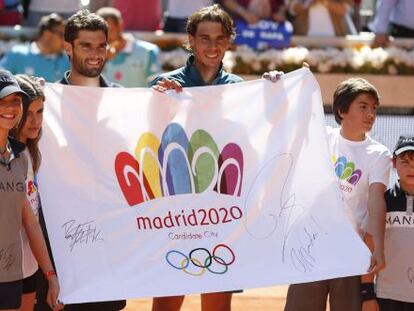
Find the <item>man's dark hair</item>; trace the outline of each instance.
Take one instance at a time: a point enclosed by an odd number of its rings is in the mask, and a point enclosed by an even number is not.
[[[80,10],[69,18],[65,27],[64,36],[64,40],[72,44],[74,40],[78,38],[78,32],[82,30],[93,31],[98,31],[100,30],[104,32],[107,40],[108,36],[108,26],[105,20],[101,17],[94,13],[91,13],[87,10]]]
[[[379,105],[379,95],[377,89],[371,84],[367,80],[360,78],[350,78],[340,83],[336,88],[334,93],[333,104],[333,112],[337,123],[341,125],[342,118],[339,113],[347,113],[351,104],[355,99],[359,95],[364,93],[370,95]]]
[[[111,7],[103,7],[96,11],[96,14],[105,19],[106,20],[111,20],[116,24],[118,25],[122,20],[122,16],[120,11],[118,9]]]
[[[224,31],[233,41],[236,35],[236,32],[233,20],[228,13],[223,10],[218,4],[214,4],[214,5],[202,8],[194,13],[188,18],[186,28],[188,34],[195,36],[197,29],[198,24],[205,21],[214,22],[220,23],[223,27]],[[187,44],[184,46],[188,49],[190,49],[189,45]]]
[[[53,14],[46,15],[41,18],[38,25],[39,34],[38,32],[39,37],[43,35],[43,33],[47,30],[52,32],[56,32],[58,27],[62,25],[64,25],[64,18],[59,15],[55,13],[51,13]]]

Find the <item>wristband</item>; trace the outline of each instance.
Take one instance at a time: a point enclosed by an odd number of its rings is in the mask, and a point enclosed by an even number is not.
[[[361,283],[360,288],[361,298],[362,302],[363,302],[376,299],[376,296],[374,288],[374,283]]]
[[[45,271],[44,275],[47,280],[49,280],[52,276],[56,276],[56,272],[54,270],[50,270],[46,272]]]

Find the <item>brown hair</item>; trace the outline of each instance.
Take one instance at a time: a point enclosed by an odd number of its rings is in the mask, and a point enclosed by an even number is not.
[[[236,32],[233,20],[228,13],[223,10],[217,3],[213,5],[202,8],[194,13],[188,18],[186,28],[188,35],[195,36],[197,29],[198,24],[205,21],[214,22],[220,23],[223,27],[224,31],[230,38],[233,41],[236,35]],[[191,51],[191,47],[187,41],[184,45],[186,49]]]
[[[394,155],[394,158],[402,158],[407,157],[409,160],[414,161],[414,152],[413,150],[409,150],[404,152],[403,152],[397,156]]]
[[[105,35],[106,39],[108,39],[108,25],[105,20],[101,17],[94,13],[90,13],[88,10],[84,9],[79,11],[70,17],[67,22],[65,27],[64,36],[64,40],[72,44],[74,40],[78,38],[78,32],[82,30],[95,31],[103,31]]]
[[[339,113],[344,113],[348,112],[350,106],[353,101],[359,95],[365,93],[373,97],[373,98],[379,105],[379,94],[376,88],[366,80],[361,78],[350,78],[340,83],[336,88],[334,93],[333,104],[333,112],[337,123],[341,125],[342,118]]]
[[[42,87],[45,81],[41,78],[20,74],[15,76],[18,83],[21,89],[28,95],[30,99],[28,104],[23,106],[23,112],[22,117],[19,123],[16,128],[11,131],[10,134],[17,139],[27,120],[28,109],[31,103],[36,99],[41,98],[44,102],[45,96]],[[37,173],[41,163],[41,154],[38,145],[39,141],[41,137],[42,132],[40,129],[39,135],[34,139],[27,139],[26,146],[28,150],[32,160],[34,173]]]

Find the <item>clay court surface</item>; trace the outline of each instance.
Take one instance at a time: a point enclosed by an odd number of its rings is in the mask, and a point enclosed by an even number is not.
[[[287,286],[274,287],[245,290],[242,294],[233,294],[232,307],[232,311],[282,311],[284,306],[287,290]],[[151,299],[135,299],[133,300],[128,300],[127,306],[124,311],[151,311]],[[191,295],[186,297],[181,311],[200,311],[200,295]]]

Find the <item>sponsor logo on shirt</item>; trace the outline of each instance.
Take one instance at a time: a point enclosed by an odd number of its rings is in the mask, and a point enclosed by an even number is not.
[[[355,164],[352,162],[347,160],[346,156],[341,156],[337,158],[333,155],[332,161],[334,164],[335,173],[339,180],[339,184],[340,190],[344,192],[351,193],[353,189],[358,183],[362,176],[362,172],[360,169],[356,169]]]

